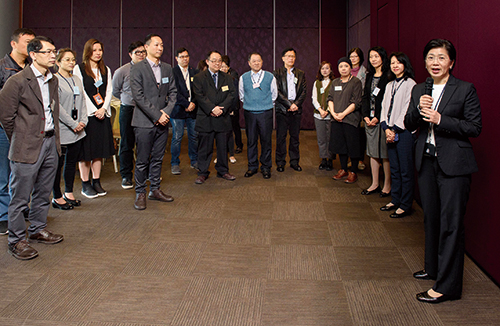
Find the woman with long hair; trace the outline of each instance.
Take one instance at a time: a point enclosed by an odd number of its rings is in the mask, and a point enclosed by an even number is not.
[[[95,39],[90,39],[85,43],[83,54],[83,61],[75,70],[75,74],[82,79],[85,92],[88,120],[86,131],[87,135],[84,139],[83,147],[84,161],[79,163],[80,174],[82,181],[82,194],[88,198],[95,198],[98,196],[103,196],[107,193],[102,187],[100,181],[100,176],[103,158],[111,157],[114,152],[112,129],[110,121],[111,114],[110,105],[112,95],[111,72],[109,68],[105,66],[103,59],[103,44],[99,41]],[[89,179],[92,172],[92,183]]]

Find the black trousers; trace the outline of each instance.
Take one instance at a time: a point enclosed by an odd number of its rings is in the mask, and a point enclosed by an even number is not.
[[[425,240],[425,269],[428,274],[436,279],[433,289],[438,292],[449,295],[461,295],[462,289],[464,262],[465,240],[464,219],[467,201],[469,197],[471,178],[471,174],[460,176],[449,176],[443,173],[435,157],[424,157],[418,177],[420,192],[424,214]]]
[[[277,165],[285,165],[287,152],[286,143],[287,134],[289,133],[290,135],[288,150],[290,158],[290,164],[298,164],[300,159],[299,146],[299,137],[301,118],[301,114],[287,114],[277,113],[276,116],[276,156],[275,160]]]
[[[272,142],[273,120],[273,109],[268,110],[260,113],[255,113],[245,110],[244,113],[246,127],[247,141],[248,170],[257,170],[259,166],[258,155],[258,141],[260,136],[261,153],[260,160],[262,172],[263,170],[270,171],[272,166]]]
[[[146,182],[149,173],[150,187],[150,191],[160,189],[162,163],[168,139],[168,126],[155,126],[152,128],[142,128],[136,127],[134,128],[137,147],[137,155],[135,173],[136,193],[146,193]]]
[[[58,166],[56,172],[54,184],[53,189],[53,195],[54,199],[62,198],[62,194],[60,186],[61,178],[61,170],[64,166],[63,174],[65,186],[65,193],[72,193],[75,178],[76,170],[76,166],[77,162],[83,159],[83,155],[82,151],[83,145],[83,138],[78,141],[74,143],[65,145],[61,145],[61,155],[58,160]]]
[[[214,165],[218,175],[222,176],[228,172],[228,159],[227,142],[231,131],[219,132],[213,132],[203,133],[205,132],[198,132],[198,166],[199,170],[198,175],[208,176],[210,174],[209,167],[212,159],[214,142],[215,140],[217,151],[217,163]]]
[[[120,108],[119,120],[120,126],[120,138],[121,136],[119,153],[120,167],[120,173],[122,178],[132,179],[133,173],[134,161],[134,156],[135,136],[134,129],[131,125],[134,110],[134,106],[125,105],[121,105]]]
[[[230,115],[232,126],[234,137],[234,138],[230,137],[229,140],[229,150],[231,154],[231,146],[233,150],[233,155],[234,153],[234,145],[239,148],[243,147],[241,131],[239,119],[240,121],[240,112],[239,108],[235,110],[233,115]]]

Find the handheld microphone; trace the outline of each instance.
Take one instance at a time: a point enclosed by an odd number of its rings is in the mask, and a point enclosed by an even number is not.
[[[425,86],[425,95],[433,96],[432,95],[433,85],[434,81],[431,77],[429,77],[426,79]]]

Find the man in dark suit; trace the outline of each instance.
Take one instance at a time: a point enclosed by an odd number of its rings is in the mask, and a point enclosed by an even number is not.
[[[8,252],[18,259],[25,260],[37,257],[39,253],[26,242],[26,227],[23,211],[27,209],[31,198],[31,207],[29,211],[29,217],[30,225],[28,229],[30,242],[39,242],[47,244],[53,244],[63,241],[64,237],[46,230],[47,215],[50,202],[49,197],[55,177],[58,160],[61,150],[59,138],[59,107],[58,82],[48,69],[55,65],[56,49],[51,39],[40,36],[31,40],[27,48],[33,64],[10,78],[0,93],[0,122],[10,142],[9,156],[11,171],[10,187],[12,196],[8,211],[9,223]]]
[[[416,279],[432,279],[437,280],[431,290],[417,294],[417,299],[424,302],[435,303],[461,298],[463,277],[465,240],[464,220],[466,205],[468,200],[472,173],[478,170],[469,137],[477,137],[482,130],[481,110],[479,100],[473,84],[462,81],[451,75],[456,59],[456,50],[450,41],[439,39],[429,41],[425,48],[424,55],[427,70],[434,81],[432,95],[425,95],[425,83],[417,85],[413,88],[411,101],[405,119],[405,128],[411,132],[420,129],[420,133],[416,143],[415,160],[424,215],[425,233],[425,269],[414,273]]]
[[[236,178],[229,172],[228,167],[227,144],[229,134],[232,130],[231,120],[229,114],[230,109],[236,95],[236,92],[232,77],[220,71],[222,61],[222,57],[220,53],[216,51],[211,51],[207,56],[206,62],[208,66],[206,70],[201,72],[194,77],[194,94],[198,109],[195,129],[198,133],[199,138],[198,155],[198,166],[199,168],[198,177],[195,181],[196,184],[204,184],[210,173],[208,169],[212,158],[214,138],[216,142],[217,152],[217,162],[215,166],[218,177],[232,181]]]
[[[290,158],[290,166],[297,171],[303,171],[299,164],[300,155],[299,150],[299,137],[302,109],[302,105],[306,97],[306,81],[304,71],[295,68],[296,52],[293,48],[287,48],[282,53],[282,58],[284,66],[274,71],[274,75],[277,81],[278,91],[278,97],[275,103],[276,111],[276,163],[278,172],[283,172],[286,162],[286,156],[287,154],[286,141],[288,131],[290,135],[289,145],[288,149]]]
[[[173,110],[170,121],[172,125],[171,160],[171,173],[175,175],[181,174],[179,155],[181,150],[181,143],[184,132],[184,124],[187,128],[188,144],[188,153],[190,160],[190,164],[191,168],[198,169],[198,143],[197,134],[195,130],[196,116],[196,106],[192,94],[192,81],[197,71],[193,68],[189,66],[190,58],[187,48],[181,48],[176,51],[175,58],[179,64],[173,68],[173,72],[177,88],[177,101]]]
[[[149,173],[150,186],[149,199],[165,202],[173,201],[172,197],[164,193],[160,188],[162,162],[168,138],[168,122],[176,101],[177,93],[172,68],[169,64],[159,61],[163,51],[163,43],[161,37],[155,34],[151,34],[146,37],[145,46],[147,53],[146,59],[132,66],[130,74],[131,89],[133,98],[136,104],[132,120],[136,138],[137,157],[135,170],[136,196],[134,207],[139,210],[146,209],[146,182]]]

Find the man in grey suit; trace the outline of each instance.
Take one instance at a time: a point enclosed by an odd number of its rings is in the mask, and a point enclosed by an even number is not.
[[[23,212],[27,208],[31,197],[31,207],[29,211],[29,217],[30,225],[28,229],[30,242],[39,242],[47,244],[54,244],[60,242],[65,238],[61,235],[55,234],[46,229],[47,215],[50,201],[49,199],[54,181],[58,161],[58,157],[61,153],[59,138],[59,109],[58,82],[48,69],[55,65],[56,49],[51,39],[39,35],[30,41],[27,47],[28,53],[34,63],[9,79],[0,93],[0,122],[10,142],[9,156],[11,171],[11,177],[10,186],[12,195],[8,210],[9,225],[8,246],[8,252],[18,259],[25,260],[37,257],[39,253],[26,242],[26,227]]]
[[[172,68],[169,64],[161,62],[160,58],[163,52],[163,43],[161,37],[155,34],[151,34],[146,37],[145,46],[147,53],[146,59],[132,66],[130,74],[130,79],[132,95],[136,105],[133,116],[132,121],[136,138],[137,157],[135,170],[136,196],[134,207],[139,210],[146,210],[146,182],[149,173],[150,186],[149,199],[165,202],[170,202],[174,199],[160,190],[162,162],[168,138],[168,122],[176,101],[177,92]]]

